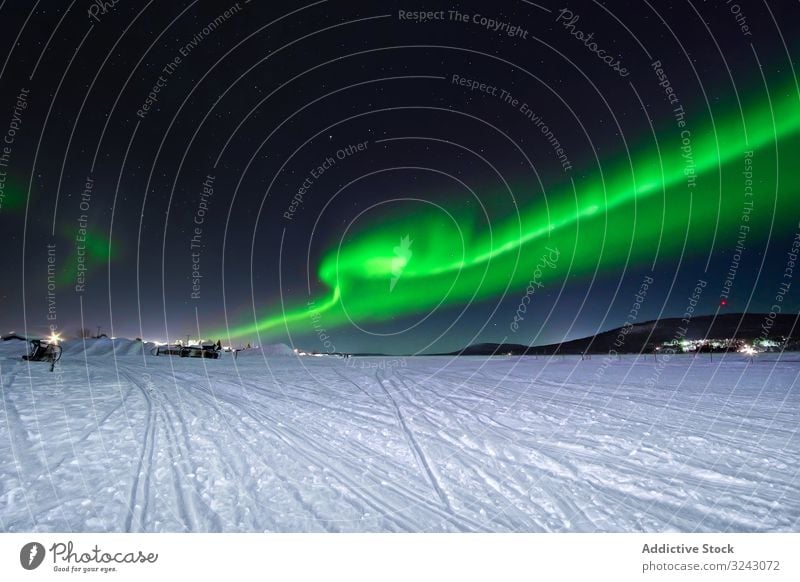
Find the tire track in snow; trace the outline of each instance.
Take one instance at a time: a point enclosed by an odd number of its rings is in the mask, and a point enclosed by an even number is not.
[[[398,529],[405,531],[419,531],[421,526],[409,521],[405,510],[395,506],[384,497],[379,497],[369,492],[369,488],[357,482],[350,476],[364,466],[357,464],[346,464],[343,469],[330,461],[341,456],[341,451],[328,449],[326,440],[310,438],[308,434],[299,432],[281,422],[262,408],[258,409],[255,413],[248,409],[239,407],[237,403],[231,401],[232,405],[252,418],[283,441],[292,446],[292,452],[304,459],[320,467],[324,467],[343,484],[347,486],[349,492],[367,506],[395,524]],[[437,504],[413,490],[388,483],[381,486],[386,490],[390,490],[414,506],[423,508],[434,515],[449,522],[458,529],[462,531],[468,530],[483,531],[486,527],[468,518],[443,509]],[[322,524],[332,521],[323,519]],[[319,407],[323,405],[315,403]]]
[[[146,403],[146,424],[143,433],[144,440],[135,473],[129,496],[128,506],[129,510],[125,520],[124,531],[129,533],[133,531],[134,523],[138,524],[139,531],[144,530],[150,493],[150,477],[152,473],[157,432],[157,419],[149,389],[140,385],[130,374],[123,372],[129,382],[140,390]]]
[[[282,442],[289,445],[295,444],[285,436],[277,434],[274,428],[264,424],[263,420],[252,414],[248,407],[244,405],[249,403],[223,399],[213,392],[207,392],[202,381],[207,377],[194,382],[190,382],[186,385],[192,386],[191,390],[183,390],[179,397],[183,404],[190,397],[200,406],[199,410],[206,409],[214,410],[215,416],[224,420],[229,434],[234,435],[244,449],[249,450],[255,458],[260,460],[265,452],[263,448],[258,448],[250,441],[246,437],[239,428],[228,422],[227,416],[235,417],[235,413],[243,413],[248,416],[262,428],[266,428],[275,435]],[[266,464],[260,461],[264,468],[269,469],[271,475],[281,480],[285,485],[284,491],[288,493],[306,513],[312,516],[311,521],[316,524],[323,524],[327,521],[318,514],[311,504],[304,499],[295,485],[293,480],[277,471],[275,467]],[[212,517],[212,524],[216,530],[223,531],[222,519],[204,502]],[[175,411],[176,417],[180,419],[184,434],[188,434],[186,424],[176,405],[166,398]],[[224,454],[228,452],[214,445],[214,451],[219,459],[225,459]],[[189,442],[190,438],[184,437],[187,452],[191,453],[192,446]],[[220,402],[233,409],[230,413],[222,410]],[[192,520],[185,511],[184,523],[190,523],[199,519]],[[183,479],[175,472],[173,482],[177,483]],[[198,490],[194,489],[192,493],[202,496]],[[181,500],[185,500],[185,496],[179,491]],[[172,426],[172,421],[167,421],[167,426]],[[227,468],[231,469],[230,464],[226,462]],[[196,531],[196,526],[192,526],[192,531]],[[272,423],[277,424],[273,418]],[[209,461],[209,456],[204,458]],[[195,508],[194,514],[198,515]],[[258,529],[264,529],[262,525]]]
[[[160,394],[159,401],[162,403],[159,412],[163,416],[166,440],[170,450],[171,470],[173,476],[172,483],[176,498],[178,511],[182,518],[187,531],[199,532],[200,514],[196,506],[195,497],[201,497],[195,487],[189,487],[188,495],[182,485],[186,480],[186,475],[194,471],[186,471],[186,465],[192,457],[191,448],[188,437],[179,438],[175,426],[182,426],[184,435],[186,432],[185,423],[175,404],[171,402],[165,392]],[[218,532],[222,530],[221,521],[216,513],[212,511],[209,506],[205,504],[211,523]],[[178,464],[184,468],[184,474],[179,473]],[[172,413],[168,410],[168,406],[172,408]],[[173,412],[177,420],[173,420]]]
[[[543,477],[554,477],[558,480],[565,479],[575,485],[581,486],[592,474],[592,467],[616,466],[623,470],[619,475],[633,475],[642,470],[641,466],[626,458],[621,458],[607,450],[586,448],[577,444],[570,446],[557,443],[541,442],[537,440],[529,452],[538,456],[544,455],[548,460],[538,471],[544,471],[545,475],[540,475],[535,482],[539,483]],[[573,502],[560,496],[551,496],[545,505],[552,507],[560,506],[565,518],[571,512],[570,518],[563,521],[566,524],[576,520],[586,529],[587,524],[593,524],[595,530],[600,522],[587,511],[582,510]],[[441,396],[442,401],[469,414],[471,418],[481,421],[481,426],[485,429],[487,424],[494,425],[496,433],[498,427],[511,428],[479,412],[480,406],[473,410],[458,403],[454,397]],[[509,506],[513,506],[512,500],[498,488],[509,484],[505,481],[499,481],[487,475],[483,469],[483,464],[479,460],[473,469],[483,475],[485,482],[508,501]],[[469,385],[462,382],[460,386],[469,392],[487,401],[484,391],[471,389]],[[581,400],[576,404],[590,411],[599,406],[596,402],[585,402]],[[470,451],[474,454],[486,455],[488,460],[494,458],[481,449],[470,448],[461,452]],[[518,390],[506,387],[499,392],[504,392],[511,396],[519,396]],[[619,484],[622,489],[611,486],[607,489],[618,494],[628,485],[624,482]],[[542,435],[522,429],[523,434],[534,438]],[[577,468],[573,462],[579,458],[587,463]],[[460,462],[466,462],[471,455],[461,457]],[[525,392],[529,394],[530,384],[525,385]],[[516,463],[530,468],[530,463]],[[501,429],[498,433],[491,436],[499,436],[505,431]],[[545,510],[548,514],[553,515],[553,511]],[[552,387],[563,388],[560,384]],[[447,435],[437,434],[440,438]],[[571,398],[567,401],[575,401]]]
[[[336,375],[346,382],[354,386],[374,402],[380,406],[384,406],[386,404],[380,400],[370,393],[362,386],[344,374],[338,369],[334,369]]]
[[[179,437],[175,429],[176,422],[169,411],[168,406],[177,411],[176,406],[168,398],[164,391],[152,391],[148,386],[142,386],[137,378],[129,371],[124,371],[119,367],[122,373],[132,385],[136,386],[143,394],[148,404],[145,446],[147,450],[143,449],[142,459],[147,458],[146,464],[140,461],[136,479],[138,490],[134,502],[141,507],[138,518],[139,531],[150,531],[152,525],[149,521],[150,507],[155,505],[160,496],[157,490],[153,490],[152,481],[154,477],[158,481],[157,470],[157,434],[162,432],[168,453],[174,504],[170,509],[172,516],[182,525],[184,530],[194,532],[199,531],[199,514],[191,494],[199,494],[195,488],[187,494],[181,484],[186,481],[186,460],[192,457],[188,437]],[[212,522],[216,530],[221,530],[221,521],[208,507]],[[185,427],[185,422],[179,413],[175,412],[179,424]],[[180,473],[178,465],[182,466],[185,474]],[[152,438],[147,438],[148,431],[152,431]],[[130,531],[130,525],[126,525],[126,531]]]
[[[21,430],[21,423],[18,411],[9,398],[6,397],[5,386],[12,386],[14,381],[19,373],[18,371],[21,366],[21,362],[17,360],[10,374],[10,380],[8,375],[4,376],[2,369],[2,365],[0,365],[0,397],[2,397],[6,422],[6,426],[9,432],[8,441],[12,455],[19,485],[23,490],[23,497],[28,514],[32,524],[36,525],[36,519],[29,502],[28,497],[24,492],[25,485],[20,467],[19,457],[15,449],[12,434]],[[8,408],[9,405],[13,407],[15,415],[16,422],[13,423],[14,428],[12,430],[12,424],[9,417]],[[30,445],[26,435],[23,435],[25,441]],[[8,531],[6,524],[3,524],[4,531]],[[11,492],[8,493],[10,498]]]
[[[222,398],[222,394],[210,388],[206,388],[209,379],[205,378],[194,385],[191,391],[186,391],[182,400],[189,396],[195,400],[200,406],[214,411],[215,417],[223,420],[228,434],[232,434],[239,443],[242,450],[249,450],[253,456],[262,466],[270,471],[270,475],[280,480],[284,485],[284,489],[305,513],[312,516],[312,522],[316,524],[324,524],[325,520],[303,496],[296,486],[294,480],[262,460],[265,450],[257,447],[249,440],[239,427],[229,422],[228,417],[238,420],[237,414],[244,414],[256,423],[260,428],[267,428],[282,444],[293,445],[291,440],[277,433],[272,426],[267,425],[255,415],[250,412],[250,408],[256,404],[252,401],[238,401],[231,399],[227,400]],[[229,410],[223,410],[221,404],[225,405]],[[216,448],[217,453],[224,452]],[[221,529],[221,521],[217,525]],[[277,422],[272,418],[272,424]]]
[[[427,457],[411,431],[400,408],[381,378],[380,372],[376,372],[375,378],[389,400],[394,410],[395,415],[412,452],[416,459],[420,467],[427,476],[429,483],[448,512],[453,513],[453,509],[434,472]],[[390,379],[388,381],[394,385],[397,384]]]
[[[343,484],[347,486],[350,493],[357,499],[392,522],[401,530],[410,531],[416,530],[413,524],[405,521],[400,510],[393,507],[384,499],[380,499],[368,493],[366,488],[357,483],[329,461],[336,456],[332,451],[323,449],[313,440],[306,435],[298,432],[281,423],[274,417],[262,410],[255,413],[233,401],[223,401],[227,404],[244,413],[275,436],[279,440],[292,447],[292,451],[306,461],[325,468]],[[291,485],[293,498],[304,506],[308,506],[296,490],[291,479],[281,476],[284,482]],[[329,524],[331,520],[323,518],[314,512],[320,524]],[[252,450],[257,451],[253,445],[244,441]],[[309,451],[316,448],[319,456]]]
[[[590,517],[571,501],[552,494],[553,488],[545,488],[542,493],[550,492],[538,500],[535,506],[528,506],[524,516],[508,514],[508,508],[518,509],[532,501],[530,494],[543,480],[548,483],[565,479],[577,481],[577,469],[562,457],[551,456],[533,444],[519,441],[520,432],[535,439],[538,435],[500,422],[481,410],[480,404],[494,401],[483,396],[472,399],[477,405],[471,408],[459,403],[460,398],[453,397],[455,391],[443,388],[442,393],[434,392],[435,401],[448,404],[454,410],[464,413],[463,420],[469,421],[461,433],[476,436],[476,427],[480,434],[496,444],[505,443],[513,448],[513,458],[499,457],[495,451],[482,449],[473,438],[460,439],[443,428],[441,424],[429,418],[428,422],[437,429],[427,436],[450,447],[457,447],[459,455],[453,455],[453,461],[478,477],[481,483],[488,486],[507,501],[507,507],[489,516],[491,523],[502,524],[512,532],[530,528],[520,524],[520,517],[530,520],[543,531],[548,531],[554,524],[540,521],[543,516],[531,509],[539,509],[550,522],[554,516],[560,517],[567,528],[576,523],[582,525],[583,529],[595,529]],[[515,472],[491,475],[484,469],[488,464],[504,463],[512,466]],[[466,507],[486,511],[487,499],[476,498]],[[418,396],[426,391],[416,379],[409,378],[415,389],[410,394]],[[426,410],[422,408],[419,413],[427,418]],[[521,455],[525,456],[529,461],[517,459]],[[457,385],[464,387],[463,381]]]
[[[76,444],[80,444],[84,442],[93,434],[99,431],[99,428],[105,424],[111,417],[124,407],[134,390],[133,385],[126,393],[120,401],[120,403],[114,407],[100,418],[96,426],[98,430],[90,430],[84,431],[82,435],[77,438],[74,442]]]

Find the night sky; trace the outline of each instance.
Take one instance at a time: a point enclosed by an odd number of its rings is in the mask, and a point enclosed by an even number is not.
[[[800,228],[800,93],[795,75],[800,44],[800,5],[795,2],[588,2],[257,2],[91,2],[0,2],[3,29],[0,80],[0,215],[3,245],[1,330],[43,336],[51,326],[67,338],[84,327],[114,335],[164,341],[196,336],[233,343],[287,343],[310,350],[401,353],[450,351],[477,342],[550,343],[636,322],[687,313],[799,311],[792,250]]]

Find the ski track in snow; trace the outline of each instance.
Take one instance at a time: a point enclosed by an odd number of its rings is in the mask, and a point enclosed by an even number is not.
[[[244,357],[209,361],[104,352],[102,344],[85,352],[68,351],[54,375],[43,365],[22,363],[0,345],[3,406],[0,411],[0,526],[7,531],[797,531],[800,520],[800,398],[797,387],[800,355],[769,355],[750,363],[736,355],[713,361],[678,357],[663,366],[653,387],[654,360],[631,357],[609,363],[602,358],[407,358],[396,368],[379,358]]]

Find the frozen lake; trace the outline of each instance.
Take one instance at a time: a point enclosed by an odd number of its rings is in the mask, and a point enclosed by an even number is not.
[[[752,362],[740,356],[679,356],[656,362],[653,357],[593,358],[500,357],[321,358],[250,355],[209,360],[145,356],[128,340],[91,340],[88,350],[69,344],[54,374],[44,364],[20,362],[21,342],[0,344],[0,528],[4,531],[246,531],[547,531],[798,531],[800,518],[800,397],[797,384],[800,355],[759,354]]]

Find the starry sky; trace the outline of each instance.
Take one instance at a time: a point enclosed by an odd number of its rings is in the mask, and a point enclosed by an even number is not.
[[[73,336],[82,328],[159,341],[197,336],[235,344],[284,342],[307,350],[434,354],[485,341],[543,345],[627,324],[694,313],[799,311],[792,257],[800,220],[796,162],[800,141],[800,92],[796,76],[800,6],[789,2],[526,2],[292,2],[160,1],[75,2],[3,2],[0,7],[5,33],[0,41],[0,224],[4,238],[0,320],[3,332]]]

